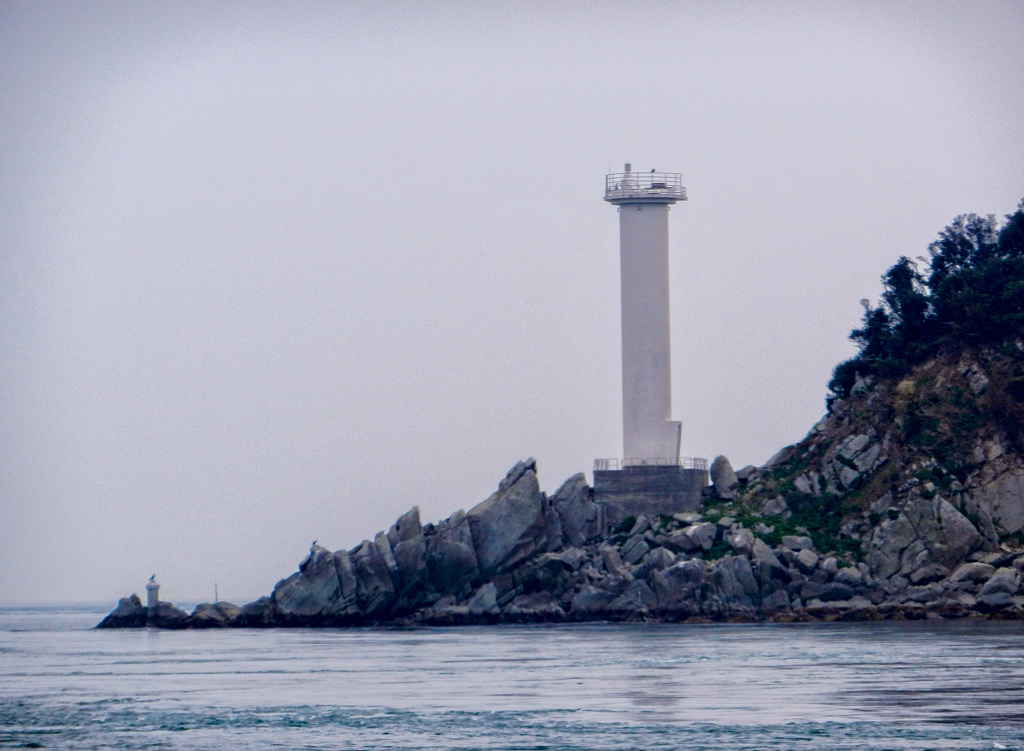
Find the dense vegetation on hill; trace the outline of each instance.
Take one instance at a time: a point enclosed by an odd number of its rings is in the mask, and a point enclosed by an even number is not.
[[[830,401],[848,396],[858,376],[896,377],[908,373],[913,366],[936,354],[941,349],[959,349],[966,346],[1001,345],[1024,332],[1024,200],[1001,227],[994,216],[960,215],[929,247],[930,259],[902,257],[881,277],[885,289],[877,306],[862,300],[865,310],[862,327],[853,331],[850,337],[860,348],[858,355],[836,366],[830,384]]]

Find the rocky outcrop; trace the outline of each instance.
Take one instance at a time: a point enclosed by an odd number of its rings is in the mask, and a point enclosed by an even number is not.
[[[180,629],[189,628],[192,624],[189,614],[168,602],[159,602],[155,608],[146,608],[147,612],[146,626],[165,629]]]
[[[927,499],[918,494],[908,494],[899,505],[894,505],[892,494],[886,494],[873,505],[874,512],[882,518],[879,525],[872,530],[867,541],[866,561],[875,578],[888,579],[897,575],[908,577],[932,564],[939,564],[946,569],[957,564],[982,544],[982,538],[970,521],[947,501],[940,496]]]
[[[480,573],[468,519],[464,511],[460,510],[447,519],[430,528],[426,537],[426,559],[429,584],[438,595],[462,595],[471,590],[480,578]]]
[[[300,621],[307,619],[317,619],[327,615],[338,600],[340,593],[340,586],[333,553],[322,547],[314,545],[305,559],[300,563],[298,572],[277,583],[271,596],[276,612],[286,619],[294,619]]]
[[[1008,409],[1007,383],[1014,383],[1024,405],[1024,341],[1021,356],[996,354],[925,364],[899,381],[861,377],[799,443],[782,449],[764,465],[734,472],[727,457],[717,456],[699,509],[671,514],[654,511],[608,519],[582,473],[572,476],[550,498],[541,491],[533,459],[517,463],[484,502],[434,524],[422,524],[417,507],[351,550],[330,551],[315,544],[293,574],[277,583],[270,595],[238,608],[227,603],[202,604],[190,616],[164,602],[150,613],[135,596],[123,599],[101,625],[107,627],[339,626],[353,624],[454,625],[472,623],[610,620],[638,621],[861,620],[984,618],[1024,618],[1024,461],[1020,441],[1000,415]]]
[[[145,627],[147,619],[147,608],[143,606],[137,594],[133,594],[128,597],[120,599],[116,608],[101,621],[96,628],[130,628]]]
[[[710,476],[713,488],[720,498],[727,500],[734,500],[737,496],[737,489],[739,485],[739,481],[728,459],[720,455],[714,459],[710,467]]]
[[[219,628],[227,626],[240,616],[241,608],[231,603],[222,601],[215,603],[203,603],[197,606],[189,617],[189,627],[194,628]]]
[[[551,544],[553,535],[547,534],[545,509],[546,499],[540,490],[535,471],[535,462],[531,459],[514,466],[500,483],[497,491],[490,497],[469,511],[468,518],[480,574],[484,580],[515,567],[537,552],[542,552]]]
[[[577,546],[584,544],[587,540],[597,537],[605,531],[604,521],[601,517],[601,510],[594,501],[592,488],[588,485],[584,473],[577,473],[564,482],[550,499],[551,505],[558,515],[562,536],[567,544]]]

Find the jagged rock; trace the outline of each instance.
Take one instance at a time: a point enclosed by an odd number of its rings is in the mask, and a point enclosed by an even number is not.
[[[671,566],[675,563],[675,558],[669,551],[662,547],[659,547],[649,551],[644,557],[639,568],[635,574],[637,577],[647,579],[652,572],[663,570]]]
[[[622,549],[622,559],[631,564],[636,564],[646,555],[650,547],[641,535],[635,535],[627,540]]]
[[[797,446],[791,445],[781,449],[775,454],[762,466],[761,471],[782,465],[789,461],[797,452]],[[833,402],[834,409],[837,402]]]
[[[1005,592],[997,592],[987,595],[978,597],[976,607],[984,612],[992,612],[1011,607],[1015,604],[1012,596]]]
[[[979,508],[984,510],[988,517],[1007,534],[1013,534],[1024,529],[1024,469],[1016,468],[1012,470],[1004,471],[971,492],[972,499]]]
[[[982,539],[970,521],[939,495],[931,499],[912,494],[905,502],[896,519],[886,516],[873,530],[867,545],[866,560],[874,577],[888,578],[896,574],[907,576],[929,562],[936,563],[949,567],[956,564],[981,544]]]
[[[657,597],[645,581],[638,579],[630,583],[624,592],[612,601],[606,608],[612,612],[642,612],[651,610],[657,607],[658,601]]]
[[[791,603],[787,593],[785,589],[780,589],[762,597],[762,609],[767,613],[769,613],[789,608]]]
[[[617,595],[624,591],[626,588],[634,579],[633,575],[627,574],[623,576],[608,576],[596,582],[596,586],[602,590]]]
[[[826,491],[833,493],[838,493],[852,488],[863,475],[871,473],[887,460],[883,445],[873,441],[870,434],[858,434],[848,436],[828,454],[822,465],[822,473],[826,480]]]
[[[395,590],[392,572],[397,569],[393,556],[389,562],[382,551],[382,545],[376,544],[382,539],[386,544],[387,538],[379,534],[375,542],[365,541],[348,553],[356,580],[356,600],[359,610],[369,619],[382,617],[388,613],[394,600]]]
[[[984,539],[991,545],[997,544],[1000,537],[999,533],[996,529],[987,507],[978,503],[973,494],[967,493],[962,496],[962,506],[965,513],[971,515],[972,519],[977,519],[977,529]]]
[[[186,628],[190,625],[189,616],[186,612],[173,606],[171,603],[160,601],[155,609],[147,609],[147,626],[166,629],[182,629]]]
[[[739,481],[728,459],[720,455],[714,459],[709,470],[713,489],[722,499],[733,500],[738,496],[737,489],[739,485]]]
[[[543,565],[550,562],[557,563],[566,571],[573,572],[579,569],[587,559],[587,554],[583,551],[577,548],[571,548],[557,553],[546,553],[539,558],[539,562]]]
[[[838,570],[838,561],[830,555],[819,562],[819,568],[829,576],[830,578],[836,574]]]
[[[808,574],[812,573],[816,569],[819,559],[819,557],[812,549],[800,549],[796,557],[796,563],[798,567],[803,573]]]
[[[756,538],[753,542],[751,550],[751,556],[752,560],[762,563],[780,572],[786,572],[785,568],[768,545],[763,540]]]
[[[556,551],[564,548],[564,541],[560,518],[552,501],[542,492],[542,499],[544,531],[538,542],[537,551]]]
[[[604,544],[599,550],[604,567],[607,572],[614,576],[630,576],[617,550],[613,547]]]
[[[397,568],[395,602],[395,609],[399,611],[412,610],[425,602],[428,578],[426,555],[426,541],[423,532],[418,505],[399,518],[391,528],[387,536]]]
[[[794,486],[798,492],[817,496],[821,494],[821,490],[818,483],[817,478],[811,476],[807,474],[803,474],[794,479]]]
[[[787,535],[782,537],[782,544],[784,548],[795,551],[814,548],[810,537],[804,536],[791,536]]]
[[[143,606],[137,594],[133,594],[129,597],[120,599],[117,606],[98,624],[97,628],[140,628],[146,626],[147,616],[147,608]]]
[[[278,582],[271,595],[277,611],[286,618],[305,618],[322,615],[328,612],[336,602],[340,594],[340,588],[333,553],[318,545],[314,545],[305,559],[300,563],[299,571],[287,578]]]
[[[718,533],[717,527],[714,523],[702,522],[687,527],[685,531],[695,543],[705,550],[710,550],[713,545]]]
[[[474,548],[481,576],[485,580],[502,571],[509,570],[538,551],[544,533],[544,498],[539,488],[533,459],[528,459],[512,468],[495,493],[470,511],[468,515]]]
[[[697,604],[705,578],[705,569],[702,561],[690,560],[677,563],[662,571],[653,572],[651,576],[651,586],[657,597],[660,608],[673,611],[686,610],[697,612]]]
[[[753,533],[748,529],[740,527],[740,528],[732,530],[725,535],[725,540],[730,547],[742,554],[749,555],[752,549],[754,541]]]
[[[426,538],[426,559],[429,585],[440,595],[467,593],[480,580],[480,575],[468,518],[464,511],[460,510],[434,527],[433,534]]]
[[[762,515],[766,517],[779,516],[784,515],[789,510],[785,500],[782,496],[777,496],[768,499],[762,503],[759,510]]]
[[[605,528],[601,514],[602,509],[593,501],[593,489],[587,484],[584,473],[577,473],[564,482],[550,499],[560,521],[563,539],[568,545],[580,547],[588,540],[601,534]]]
[[[735,471],[735,475],[740,482],[749,482],[756,478],[759,474],[758,468],[753,465],[747,465],[742,468]]]
[[[467,604],[469,614],[474,616],[487,615],[496,615],[500,612],[496,600],[496,589],[493,583],[488,582],[480,587]]]
[[[269,627],[277,624],[277,611],[273,601],[270,597],[264,596],[255,601],[242,606],[238,615],[234,620],[234,625],[246,627]]]
[[[339,585],[339,595],[327,612],[331,616],[341,619],[348,619],[362,615],[357,603],[357,592],[358,582],[348,552],[343,549],[332,554]]]
[[[604,612],[615,598],[615,594],[596,587],[592,585],[587,585],[573,598],[570,608],[571,614],[579,616],[590,616]]]
[[[664,544],[674,551],[692,552],[699,550],[710,550],[717,536],[717,526],[711,523],[704,522],[696,524],[692,524],[684,529],[676,532],[666,538]]]
[[[749,559],[743,556],[726,556],[715,562],[707,578],[712,587],[712,596],[717,596],[720,605],[726,611],[740,611],[752,609],[759,592],[759,588],[755,579]]]
[[[647,516],[641,513],[635,520],[628,533],[630,537],[644,534],[647,530],[651,529],[651,523]]]
[[[948,568],[940,564],[929,564],[910,574],[909,579],[915,585],[923,585],[942,580],[948,576],[950,572]]]
[[[1014,568],[1004,567],[996,570],[982,588],[978,596],[982,598],[987,596],[1002,592],[1011,596],[1016,594],[1020,586],[1020,575]]]

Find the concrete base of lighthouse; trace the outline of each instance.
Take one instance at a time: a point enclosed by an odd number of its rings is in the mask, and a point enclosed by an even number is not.
[[[672,465],[644,465],[640,466],[629,466],[616,470],[597,470],[593,472],[595,502],[603,508],[607,525],[613,526],[629,516],[668,514],[700,510],[703,493],[709,482],[709,473],[707,469],[695,469]]]

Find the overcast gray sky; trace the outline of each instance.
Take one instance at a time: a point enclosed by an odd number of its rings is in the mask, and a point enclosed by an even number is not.
[[[0,2],[0,601],[116,600],[157,572],[170,601],[222,598],[247,602],[293,571],[314,538],[333,549],[353,546],[417,503],[426,522],[481,501],[515,461],[533,455],[545,490],[621,451],[617,214],[602,198],[604,173],[623,166],[681,172],[691,200],[671,210],[674,416],[684,422],[684,454],[758,464],[803,435],[822,413],[831,368],[854,351],[846,336],[860,319],[859,299],[880,293],[879,275],[901,254],[918,255],[959,212],[1009,214],[1024,194],[1024,8],[1021,2],[606,3]]]

